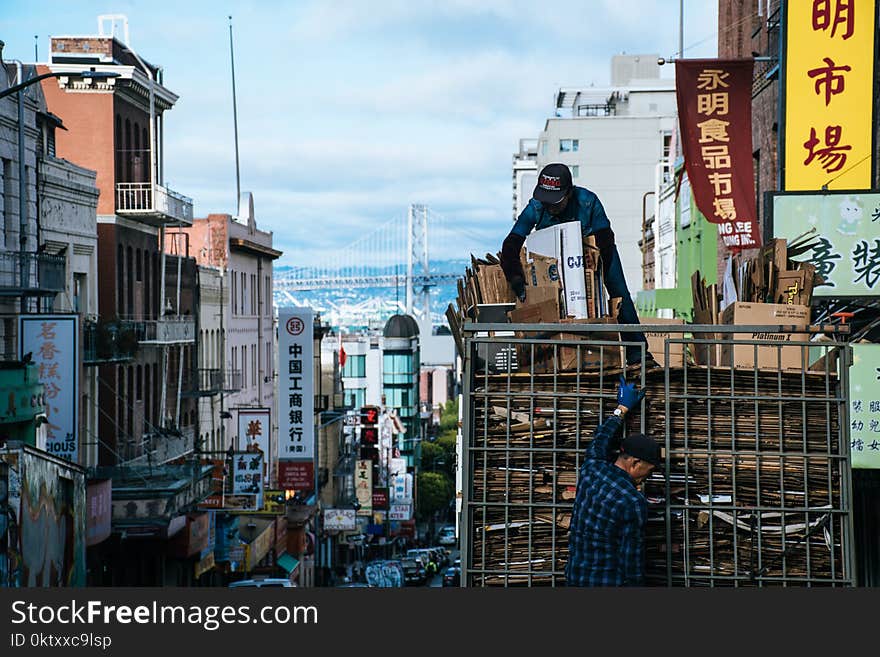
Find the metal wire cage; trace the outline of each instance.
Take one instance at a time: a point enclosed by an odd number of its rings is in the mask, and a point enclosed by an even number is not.
[[[849,348],[833,326],[780,330],[785,339],[740,339],[743,333],[766,338],[767,327],[691,326],[566,325],[562,334],[558,325],[466,324],[464,332],[463,446],[461,535],[463,586],[564,586],[569,526],[580,464],[595,429],[616,408],[616,391],[622,368],[622,347],[638,345],[643,363],[625,374],[648,392],[643,407],[628,420],[628,430],[646,433],[665,446],[665,467],[656,469],[642,488],[649,505],[645,550],[647,584],[662,586],[853,586],[854,580],[848,428],[848,384]],[[632,336],[638,330],[664,333],[662,369],[645,370],[645,347]],[[712,354],[711,365],[694,365],[692,354]],[[808,341],[824,331],[823,342]]]

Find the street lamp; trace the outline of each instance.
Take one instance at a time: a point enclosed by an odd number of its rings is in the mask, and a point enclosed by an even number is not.
[[[77,73],[65,72],[50,72],[36,76],[6,89],[0,92],[0,99],[17,92],[42,80],[54,77],[81,77],[85,79],[101,80],[119,77],[119,73],[89,70]],[[0,41],[0,52],[4,44]]]

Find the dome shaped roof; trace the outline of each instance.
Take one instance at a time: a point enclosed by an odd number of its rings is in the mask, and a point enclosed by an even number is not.
[[[389,319],[384,327],[383,334],[385,338],[411,338],[419,335],[419,329],[417,323],[413,317],[405,314],[396,314]]]

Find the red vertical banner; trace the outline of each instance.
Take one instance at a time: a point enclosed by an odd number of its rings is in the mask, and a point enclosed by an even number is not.
[[[676,61],[676,90],[680,130],[686,169],[698,209],[711,222],[717,224],[725,245],[732,251],[758,247],[761,243],[756,211],[752,148],[751,113],[751,94],[753,74],[753,60],[692,59]]]

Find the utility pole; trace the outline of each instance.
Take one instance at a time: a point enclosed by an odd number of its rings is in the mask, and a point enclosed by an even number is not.
[[[684,25],[684,0],[680,0],[679,23],[679,41],[678,58],[683,58],[683,47]]]
[[[239,151],[237,118],[237,109],[235,79],[233,36],[232,17],[230,14],[229,19],[230,53],[231,59],[231,74],[234,127],[234,136],[236,176],[236,195],[234,207],[237,216],[241,194],[240,183],[240,172]]]

